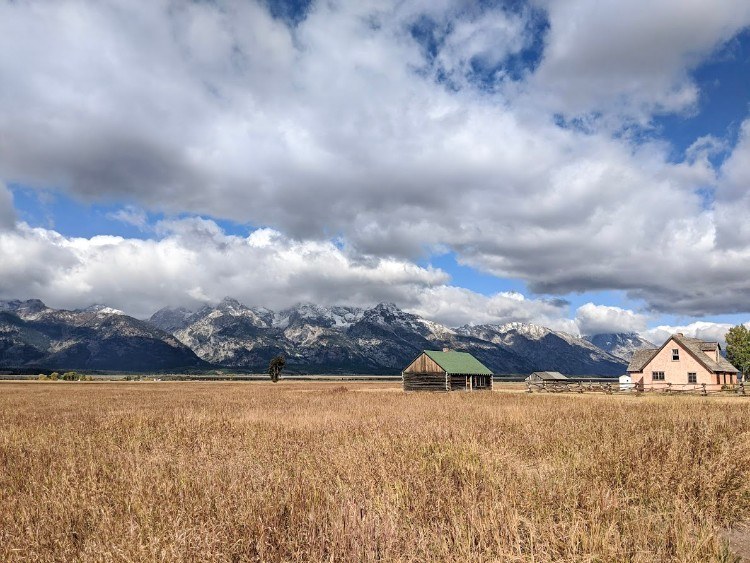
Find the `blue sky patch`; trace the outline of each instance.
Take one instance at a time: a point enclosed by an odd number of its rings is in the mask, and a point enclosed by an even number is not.
[[[750,113],[750,30],[745,30],[724,45],[708,60],[700,65],[691,72],[691,76],[699,86],[701,92],[697,112],[686,115],[672,114],[657,116],[654,120],[657,134],[670,142],[673,148],[672,160],[676,162],[684,160],[686,150],[700,137],[709,135],[726,140],[729,148],[735,146],[741,123]],[[715,166],[720,165],[729,153],[725,150],[709,156]]]
[[[159,221],[170,218],[178,220],[198,216],[194,214],[183,213],[167,216],[163,213],[147,212],[139,208],[128,204],[106,205],[84,203],[59,192],[35,189],[12,185],[11,189],[18,218],[31,226],[54,230],[67,237],[76,237],[89,238],[99,235],[107,235],[146,240],[156,238],[154,227]],[[248,236],[256,227],[210,216],[200,216],[215,222],[226,234],[243,237]],[[134,213],[145,215],[145,224],[141,226],[118,217],[121,213],[126,215]]]

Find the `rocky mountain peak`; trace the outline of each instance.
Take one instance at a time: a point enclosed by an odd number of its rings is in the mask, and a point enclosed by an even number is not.
[[[17,300],[0,301],[0,311],[5,311],[13,313],[22,318],[29,316],[38,314],[49,309],[40,299],[30,299],[25,301]]]
[[[237,299],[229,297],[225,297],[216,307],[216,309],[226,312],[233,313],[240,313],[249,309],[248,307],[238,301]]]
[[[657,346],[633,332],[627,333],[605,333],[588,336],[584,338],[595,346],[615,356],[623,359],[629,361],[636,350],[647,348],[657,348]]]
[[[191,317],[196,313],[184,307],[173,308],[171,307],[164,307],[152,315],[149,320],[150,323],[165,332],[172,333],[185,327],[189,324]]]
[[[347,327],[360,319],[364,311],[358,307],[341,306],[326,307],[309,303],[301,303],[274,315],[274,326],[281,328],[296,327],[307,324],[311,326],[326,327]]]
[[[381,302],[374,307],[375,310],[381,312],[395,314],[399,314],[404,312],[394,303],[390,302]]]
[[[530,323],[518,322],[511,322],[498,326],[498,331],[504,333],[513,331],[526,337],[532,339],[540,339],[552,332],[550,329],[543,326]]]
[[[405,312],[399,308],[393,303],[379,303],[374,307],[365,311],[365,315],[371,319],[376,318],[387,321],[404,320],[410,320],[417,317]]]
[[[74,312],[81,313],[92,313],[102,315],[126,315],[123,311],[101,304],[94,304],[82,309],[78,309]]]

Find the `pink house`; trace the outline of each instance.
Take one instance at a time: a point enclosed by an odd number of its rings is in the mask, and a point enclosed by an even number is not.
[[[721,355],[721,348],[718,342],[710,342],[684,336],[681,332],[672,336],[658,349],[646,349],[636,351],[627,369],[634,385],[641,388],[645,387],[650,389],[662,387],[667,388],[670,384],[677,389],[687,389],[701,387],[705,384],[707,389],[716,390],[725,385],[732,385],[736,383],[738,370]]]

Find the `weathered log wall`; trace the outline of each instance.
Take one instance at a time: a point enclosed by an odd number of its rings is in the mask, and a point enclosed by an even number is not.
[[[403,387],[405,391],[447,391],[449,390],[447,377],[445,373],[436,372],[430,373],[411,373],[403,372]]]
[[[459,375],[452,374],[450,377],[450,390],[454,391],[463,390],[468,390],[467,383],[467,377],[464,375]]]

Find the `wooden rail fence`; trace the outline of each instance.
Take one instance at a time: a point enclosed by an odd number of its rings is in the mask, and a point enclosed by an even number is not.
[[[712,395],[729,395],[748,396],[744,383],[720,387],[703,384],[678,384],[668,383],[662,384],[642,385],[630,383],[621,383],[617,381],[610,382],[586,382],[574,381],[568,382],[556,380],[557,381],[527,382],[527,392],[554,393],[577,393],[596,392],[608,394],[629,394],[633,395],[652,394],[668,394],[676,395],[681,394],[707,396]]]

